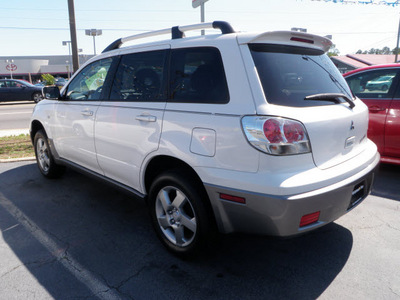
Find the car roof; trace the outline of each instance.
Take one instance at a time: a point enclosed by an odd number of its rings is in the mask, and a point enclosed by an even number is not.
[[[276,31],[248,33],[240,32],[235,31],[229,23],[224,21],[214,21],[212,22],[180,26],[142,33],[117,39],[104,49],[101,54],[93,57],[84,63],[81,67],[82,68],[97,60],[117,55],[121,49],[135,49],[153,46],[165,45],[169,43],[177,43],[184,40],[189,41],[204,41],[204,46],[212,39],[217,39],[221,38],[221,41],[227,39],[235,39],[239,44],[260,43],[276,44],[281,45],[295,46],[305,48],[316,49],[326,53],[332,45],[332,41],[328,38],[312,34],[294,31]],[[219,34],[211,34],[196,36],[185,37],[185,32],[194,30],[207,29],[218,29],[222,32]],[[141,43],[140,39],[156,36],[170,34],[171,38],[167,39],[163,38],[155,41]],[[127,42],[136,40],[139,41],[136,45],[128,45],[122,48],[120,47]]]
[[[294,31],[276,31],[249,33],[236,32],[228,22],[222,21],[215,21],[208,23],[204,23],[173,27],[134,35],[118,39],[109,45],[102,53],[104,53],[118,49],[126,42],[159,35],[171,34],[171,40],[178,41],[185,38],[185,32],[195,30],[212,28],[221,30],[221,34],[230,36],[230,38],[237,39],[239,44],[260,43],[267,43],[296,46],[317,49],[327,52],[332,45],[332,42],[328,38],[312,34]],[[209,34],[207,37],[203,36],[191,37],[190,39],[194,40],[199,39],[206,39],[210,37]],[[152,43],[158,43],[165,44],[166,40],[165,39]],[[144,44],[140,44],[129,47],[141,46]]]
[[[350,71],[342,75],[345,77],[347,77],[353,74],[355,74],[370,70],[380,69],[391,68],[400,68],[400,64],[398,63],[391,63],[393,64],[388,64],[374,65],[357,69]]]

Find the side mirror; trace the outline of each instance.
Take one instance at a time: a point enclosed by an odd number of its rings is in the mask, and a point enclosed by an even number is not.
[[[44,87],[42,92],[45,99],[58,100],[61,98],[60,91],[58,87],[56,86],[46,86]]]

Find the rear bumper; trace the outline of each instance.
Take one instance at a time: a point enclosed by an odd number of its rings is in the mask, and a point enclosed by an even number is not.
[[[219,229],[222,233],[241,232],[252,233],[275,236],[292,236],[318,228],[337,219],[351,210],[365,199],[371,191],[375,169],[379,162],[379,153],[375,158],[366,168],[349,178],[325,187],[296,195],[277,196],[257,193],[207,184],[205,186],[211,201]],[[320,215],[318,221],[307,226],[300,227],[300,221],[303,216],[319,211]],[[221,194],[231,195],[245,199],[245,204],[238,203],[221,199]]]

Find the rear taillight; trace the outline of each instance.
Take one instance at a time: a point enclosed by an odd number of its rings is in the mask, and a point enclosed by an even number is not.
[[[274,155],[287,155],[307,153],[311,152],[310,144],[306,130],[301,122],[293,120],[279,117],[257,116],[246,116],[242,118],[242,126],[245,134],[250,144],[259,150]]]

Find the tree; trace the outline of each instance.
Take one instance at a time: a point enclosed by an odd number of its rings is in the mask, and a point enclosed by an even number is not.
[[[392,52],[389,47],[385,46],[387,47],[383,47],[382,49],[382,53],[380,54],[392,54]]]
[[[330,57],[334,56],[338,56],[340,52],[338,49],[337,49],[335,44],[332,44],[332,45],[328,52],[328,56]]]
[[[393,54],[397,54],[395,53],[400,54],[400,49],[396,47],[396,49],[395,47],[392,51]]]
[[[355,53],[357,54],[368,54],[385,55],[396,54],[396,49],[398,48],[396,48],[392,50],[388,47],[386,46],[381,49],[373,48],[372,47],[369,51],[365,50],[364,51],[360,49]],[[400,53],[400,50],[398,50],[397,49],[398,53]]]
[[[55,80],[54,76],[53,76],[50,74],[42,74],[42,76],[41,76],[43,81],[47,86],[50,85],[55,85]]]

